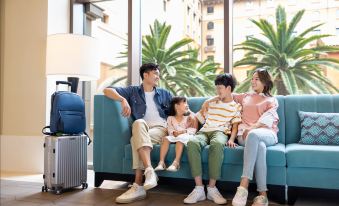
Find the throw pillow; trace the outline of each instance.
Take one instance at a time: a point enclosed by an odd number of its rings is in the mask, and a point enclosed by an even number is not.
[[[299,114],[301,126],[301,138],[299,143],[303,144],[316,145],[339,145],[339,113],[323,113],[307,112],[299,111]]]

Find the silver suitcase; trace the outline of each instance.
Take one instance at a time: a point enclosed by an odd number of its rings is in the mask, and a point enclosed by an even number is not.
[[[88,187],[87,180],[87,135],[81,135],[77,136],[46,136],[44,144],[44,185],[41,190],[46,193],[49,189],[53,191],[57,194],[60,194],[65,189],[81,186],[84,189]]]

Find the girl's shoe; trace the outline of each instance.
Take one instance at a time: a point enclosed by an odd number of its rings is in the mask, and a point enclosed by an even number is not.
[[[173,162],[171,165],[171,167],[170,165],[167,169],[167,171],[173,172],[177,172],[180,168],[180,166],[178,162],[174,161]]]
[[[158,165],[154,170],[155,171],[162,171],[166,169],[166,164],[165,166],[164,162],[159,162]]]

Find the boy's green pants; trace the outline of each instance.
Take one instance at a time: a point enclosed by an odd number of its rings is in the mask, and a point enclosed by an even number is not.
[[[204,147],[209,144],[210,146],[208,152],[209,152],[208,161],[209,174],[209,178],[217,180],[220,178],[221,170],[221,166],[223,161],[224,155],[224,147],[228,137],[221,131],[214,131],[210,132],[199,132],[188,142],[187,146],[188,158],[191,170],[192,175],[193,177],[202,176],[202,171],[201,152]]]

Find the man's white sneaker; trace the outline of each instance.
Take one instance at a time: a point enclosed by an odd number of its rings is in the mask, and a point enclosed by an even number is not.
[[[204,186],[196,186],[190,194],[184,199],[184,203],[189,204],[193,204],[199,202],[197,201],[202,201],[206,199],[205,191],[204,190]]]
[[[210,200],[214,201],[214,203],[219,204],[226,204],[227,202],[227,201],[220,193],[216,187],[207,187],[207,198]]]
[[[268,206],[268,200],[266,196],[260,195],[254,198],[252,206]]]
[[[139,184],[133,183],[133,186],[132,184],[129,190],[128,190],[124,193],[116,198],[116,203],[130,203],[139,200],[145,199],[146,197],[146,192],[143,187],[138,185]]]
[[[157,186],[158,177],[157,176],[153,168],[151,167],[147,167],[145,170],[144,174],[145,176],[144,189],[147,190],[151,189]]]
[[[237,191],[232,201],[232,205],[235,206],[245,206],[247,201],[248,194],[248,190],[245,188],[241,186],[240,185],[237,189]]]

